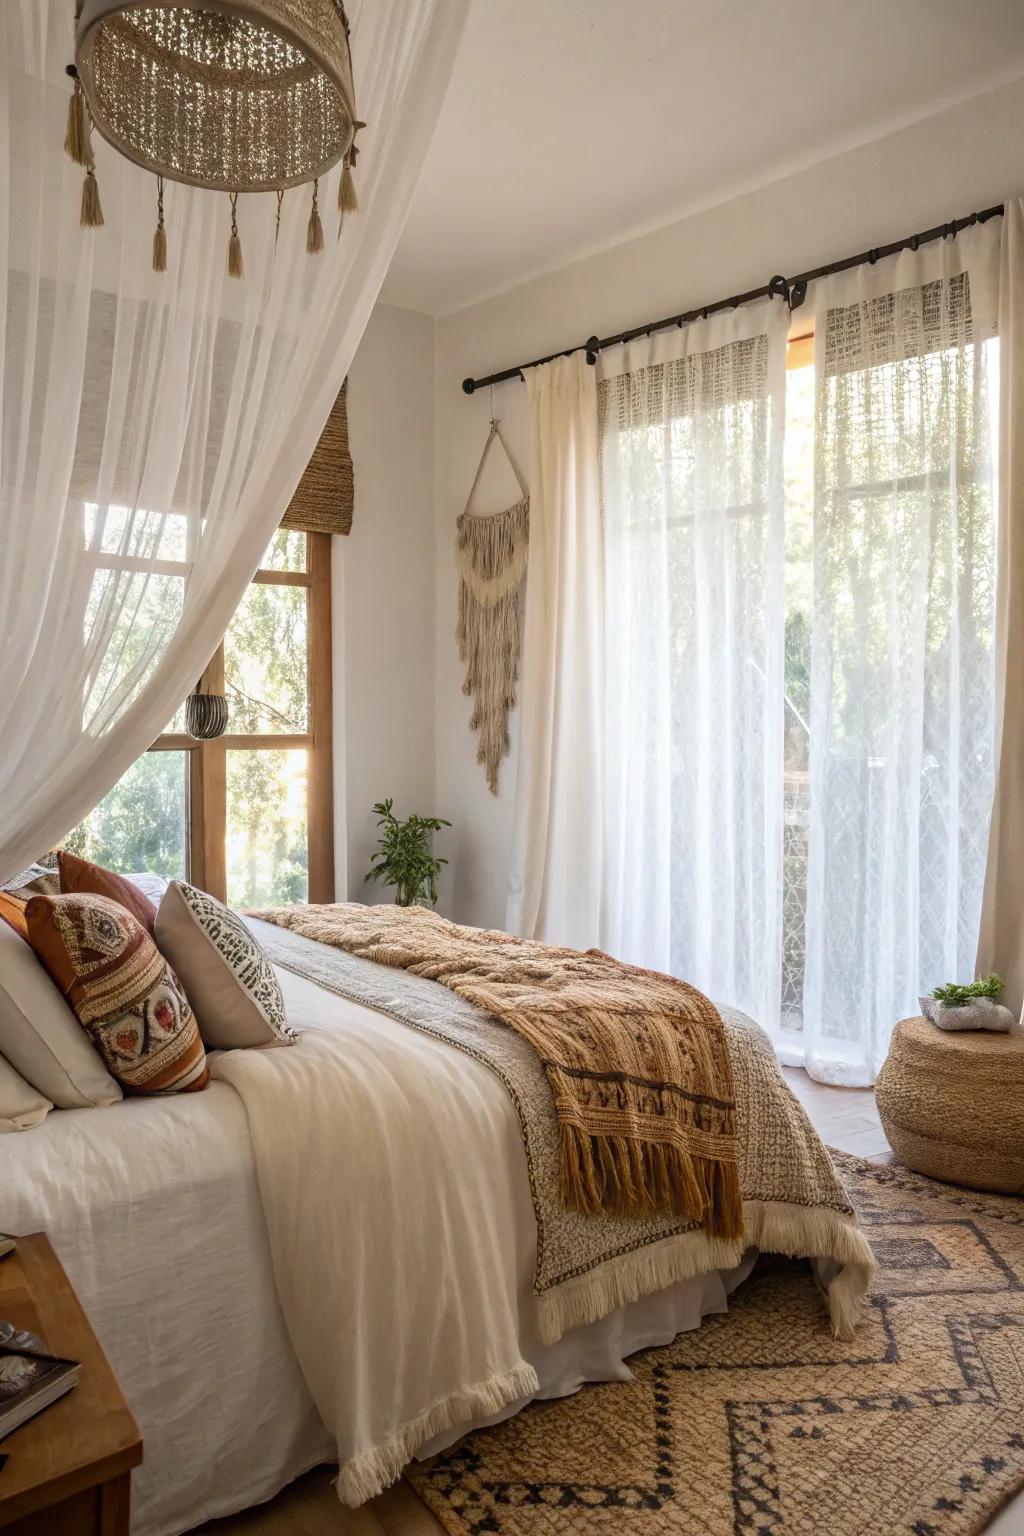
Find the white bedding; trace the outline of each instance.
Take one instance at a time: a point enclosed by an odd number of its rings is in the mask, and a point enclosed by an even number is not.
[[[624,1357],[724,1309],[736,1273],[687,1281],[545,1347],[532,1321],[535,1229],[519,1132],[505,1091],[486,1068],[441,1043],[281,971],[290,1020],[310,1038],[282,1051],[225,1053],[213,1059],[218,1080],[203,1093],[127,1101],[109,1108],[54,1112],[34,1130],[0,1137],[0,1231],[47,1230],[110,1358],[144,1433],[145,1461],[133,1478],[133,1530],[140,1536],[168,1536],[268,1497],[305,1469],[336,1454],[291,1347],[277,1298],[246,1113],[227,1077],[254,1072],[271,1083],[281,1071],[309,1076],[318,1040],[330,1039],[351,1069],[342,1088],[323,1089],[323,1113],[342,1125],[381,1129],[388,1156],[359,1167],[360,1138],[352,1135],[352,1179],[324,1189],[311,1167],[308,1187],[296,1193],[311,1229],[327,1232],[351,1278],[349,1312],[331,1320],[351,1368],[327,1381],[307,1355],[305,1364],[318,1399],[351,1420],[359,1437],[373,1437],[425,1372],[468,1379],[482,1351],[485,1371],[508,1368],[523,1389],[499,1405],[482,1397],[465,1422],[449,1423],[422,1439],[421,1455],[521,1406],[531,1395],[562,1396],[584,1381],[622,1378]],[[281,1267],[287,1283],[323,1323],[312,1273],[293,1252]],[[468,1294],[452,1289],[454,1272],[473,1271]]]

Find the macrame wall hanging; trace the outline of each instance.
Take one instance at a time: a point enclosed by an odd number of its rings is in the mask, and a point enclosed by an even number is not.
[[[460,658],[466,668],[463,692],[475,701],[469,727],[479,734],[477,761],[483,765],[491,793],[497,795],[499,763],[509,750],[508,715],[516,700],[520,652],[519,617],[519,590],[526,568],[529,526],[529,493],[501,435],[498,422],[491,418],[490,430],[464,511],[457,520],[456,558],[460,579],[457,636]],[[499,440],[523,493],[520,499],[505,511],[491,515],[476,515],[469,510],[493,441]]]

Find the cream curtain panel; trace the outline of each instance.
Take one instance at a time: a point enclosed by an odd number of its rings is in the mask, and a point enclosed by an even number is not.
[[[996,781],[990,832],[977,966],[978,974],[998,973],[1006,983],[1002,1000],[1018,1014],[1024,1004],[1024,199],[1007,199],[1001,232],[998,285],[999,377],[998,575],[996,593]]]
[[[531,426],[529,579],[526,593],[520,717],[521,748],[517,780],[512,861],[505,926],[514,933],[584,949],[599,941],[603,900],[603,574],[599,490],[596,376],[581,352],[529,371],[526,376]]]
[[[167,186],[168,272],[154,275],[149,264],[156,209],[154,181],[100,143],[96,151],[106,227],[92,232],[77,227],[82,172],[63,153],[73,9],[65,0],[6,0],[0,8],[0,765],[0,878],[16,871],[79,821],[164,727],[210,657],[298,484],[336,399],[394,250],[450,75],[469,0],[377,0],[362,7],[352,38],[361,112],[367,121],[359,170],[361,210],[317,259],[305,254],[308,195],[287,193],[276,244],[273,197],[242,197],[238,217],[246,268],[242,282],[227,278],[227,199],[175,185]],[[321,194],[324,208],[333,207],[337,171]]]
[[[996,222],[817,284],[815,331],[816,408],[808,861],[802,1059],[814,1077],[847,1085],[873,1082],[897,1019],[917,1013],[919,992],[974,973],[993,778],[994,712],[995,452],[995,282],[1000,230]]]

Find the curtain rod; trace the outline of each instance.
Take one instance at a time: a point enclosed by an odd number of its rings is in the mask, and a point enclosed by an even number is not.
[[[662,330],[678,327],[709,315],[769,296],[782,297],[793,311],[805,302],[808,284],[812,281],[866,264],[871,264],[905,249],[915,250],[921,245],[942,238],[955,238],[959,231],[1003,214],[1005,205],[1000,204],[904,238],[810,270],[790,279],[777,274],[761,287],[676,315],[644,324],[608,337],[591,336],[583,343],[529,362],[513,366],[479,379],[465,378],[461,387],[468,396],[480,388],[524,377],[524,371],[585,349],[587,363],[594,365],[601,350]]]

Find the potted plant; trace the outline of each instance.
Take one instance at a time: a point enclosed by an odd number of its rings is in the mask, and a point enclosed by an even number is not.
[[[969,984],[948,983],[934,988],[930,995],[919,999],[923,1014],[941,1028],[954,1031],[985,1030],[996,1032],[1008,1032],[1014,1022],[1013,1014],[997,1002],[1003,984],[997,975],[990,975]]]
[[[413,815],[403,821],[394,816],[392,797],[374,805],[373,810],[378,817],[379,834],[377,851],[373,854],[370,869],[364,878],[365,882],[382,883],[396,888],[395,902],[400,906],[421,905],[434,906],[438,896],[437,883],[441,868],[448,860],[434,856],[431,836],[442,827],[449,827],[452,823],[442,818]]]

